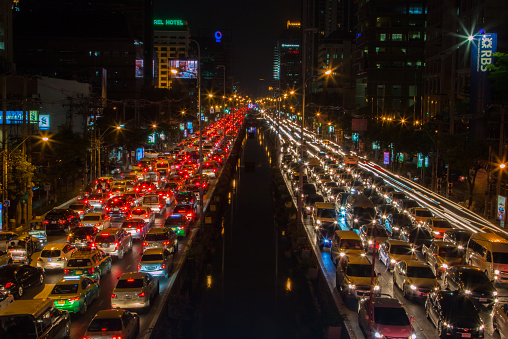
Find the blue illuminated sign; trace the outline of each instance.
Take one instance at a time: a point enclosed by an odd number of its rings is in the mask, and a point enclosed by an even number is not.
[[[40,115],[39,118],[39,130],[49,130],[50,128],[50,116],[48,115]]]
[[[6,123],[9,124],[22,124],[23,122],[23,111],[7,111],[6,119]],[[29,111],[29,119],[30,123],[39,123],[39,112],[35,110],[33,111]],[[3,123],[3,111],[0,111],[0,123]]]
[[[221,42],[222,34],[220,31],[216,31],[214,35],[216,40],[216,42]]]
[[[192,122],[187,122],[187,129],[192,129],[193,127]]]
[[[497,50],[497,33],[485,33],[483,34],[477,34],[472,37],[471,56],[471,71],[470,98],[471,110],[473,113],[482,111],[486,107],[491,104],[491,91],[486,76],[488,69],[488,65],[493,64],[493,55]],[[483,107],[478,106],[481,101]]]

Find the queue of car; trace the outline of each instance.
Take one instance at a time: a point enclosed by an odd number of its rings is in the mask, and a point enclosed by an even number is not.
[[[37,338],[50,332],[49,337],[68,337],[70,333],[70,313],[85,314],[91,305],[99,298],[102,277],[111,272],[113,260],[122,260],[125,254],[133,249],[133,241],[139,241],[142,249],[136,271],[123,273],[118,279],[111,295],[111,310],[98,311],[89,326],[83,338],[89,338],[97,335],[117,338],[136,337],[140,329],[139,316],[130,309],[149,310],[159,293],[160,279],[171,275],[180,237],[188,236],[196,216],[197,202],[202,191],[204,195],[210,184],[210,179],[205,173],[216,177],[231,146],[236,129],[232,115],[206,129],[202,135],[209,147],[203,153],[205,170],[203,176],[198,176],[197,138],[186,139],[172,151],[154,158],[144,158],[117,182],[111,177],[99,177],[84,196],[67,208],[55,209],[48,213],[39,225],[44,234],[51,232],[64,232],[67,236],[67,242],[46,244],[30,234],[18,234],[14,232],[0,232],[0,243],[6,246],[0,249],[0,333],[11,336]],[[45,273],[48,269],[61,269],[64,275],[51,290],[46,300],[17,300],[25,294],[26,289],[43,284]],[[155,227],[155,214],[166,217],[166,210],[174,205],[173,211],[160,227]],[[41,250],[39,257],[30,266],[30,259],[35,250]],[[35,329],[20,327],[32,323],[37,324]],[[219,134],[215,129],[220,124],[224,131]]]
[[[394,288],[398,289],[404,297],[424,305],[427,316],[435,326],[440,337],[483,338],[485,326],[479,315],[484,310],[492,311],[493,330],[500,332],[502,337],[508,336],[507,316],[508,305],[499,298],[497,286],[508,282],[508,240],[503,235],[488,230],[478,233],[459,228],[451,222],[436,215],[429,209],[421,205],[407,193],[399,191],[381,178],[355,165],[347,165],[346,158],[317,141],[311,146],[319,151],[315,153],[308,151],[300,154],[300,150],[284,143],[281,169],[295,196],[301,195],[304,202],[304,215],[315,230],[317,245],[322,250],[330,249],[330,258],[336,266],[336,287],[345,302],[350,298],[358,299],[358,319],[360,327],[367,338],[400,337],[408,338],[417,337],[411,323],[413,318],[406,313],[403,306],[396,298],[383,296],[377,279],[379,274],[374,271],[369,252],[375,251],[379,260],[391,273]],[[300,160],[304,163],[303,186],[300,192]]]

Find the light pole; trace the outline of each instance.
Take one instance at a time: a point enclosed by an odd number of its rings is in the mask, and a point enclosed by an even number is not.
[[[97,152],[97,159],[96,157],[97,165],[96,164],[97,171],[96,176],[97,178],[101,177],[102,173],[101,164],[101,149],[102,139],[104,136],[109,130],[114,128],[118,131],[122,129],[123,128],[119,125],[117,126],[111,126],[106,129],[103,133],[100,133],[100,128],[99,131],[99,138],[95,140],[95,145]]]

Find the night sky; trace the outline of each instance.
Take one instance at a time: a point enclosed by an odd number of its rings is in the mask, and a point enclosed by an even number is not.
[[[250,94],[257,90],[260,78],[271,81],[273,61],[273,48],[279,35],[286,26],[287,20],[300,21],[301,1],[297,0],[259,0],[255,1],[235,0],[218,0],[214,1],[204,0],[186,0],[180,1],[154,0],[154,17],[158,18],[179,19],[187,20],[192,35],[196,36],[200,29],[211,29],[216,30],[233,29],[233,50],[234,78],[239,81],[243,94]]]

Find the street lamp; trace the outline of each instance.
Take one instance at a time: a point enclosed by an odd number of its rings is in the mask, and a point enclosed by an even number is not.
[[[101,160],[101,149],[102,139],[106,133],[110,132],[110,130],[115,129],[118,133],[122,128],[122,126],[118,125],[116,126],[111,126],[106,129],[103,133],[100,133],[100,129],[98,129],[99,133],[99,137],[95,139],[94,144],[94,150],[92,151],[97,151],[97,155],[95,164],[95,168],[98,172],[91,174],[96,176],[94,177],[96,178],[100,177],[102,175]],[[92,180],[93,182],[93,177]]]

